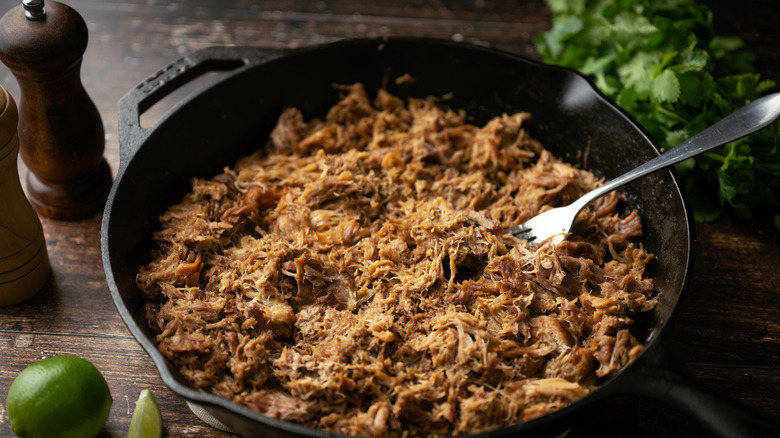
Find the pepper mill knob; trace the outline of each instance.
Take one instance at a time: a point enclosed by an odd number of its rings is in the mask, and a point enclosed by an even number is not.
[[[44,6],[44,0],[24,0],[22,5],[13,8],[0,18],[0,59],[11,71],[19,83],[21,94],[19,101],[19,127],[20,155],[30,171],[27,175],[27,192],[32,204],[41,215],[57,219],[74,220],[86,217],[102,209],[112,184],[111,170],[103,155],[105,144],[104,129],[99,112],[83,87],[80,76],[81,61],[88,42],[88,31],[85,21],[74,9],[62,3],[51,1]]]
[[[43,287],[50,274],[50,266],[43,232],[40,220],[28,201],[20,184],[17,163],[19,144],[17,132],[18,112],[14,101],[4,88],[0,86],[0,305],[9,305],[18,303],[30,297]]]

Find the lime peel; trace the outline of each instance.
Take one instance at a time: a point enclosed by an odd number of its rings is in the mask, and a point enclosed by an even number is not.
[[[63,355],[43,359],[28,366],[15,379],[9,389],[6,400],[6,410],[13,432],[22,438],[80,438],[96,436],[105,424],[113,401],[107,384],[102,374],[90,361],[74,356]]]

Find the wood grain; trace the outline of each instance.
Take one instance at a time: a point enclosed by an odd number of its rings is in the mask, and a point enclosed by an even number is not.
[[[350,37],[389,35],[421,36],[468,41],[538,58],[533,46],[533,38],[550,27],[550,14],[542,1],[452,0],[334,1],[268,0],[196,0],[169,2],[154,0],[75,0],[66,2],[84,16],[91,38],[83,60],[82,81],[102,116],[106,135],[106,157],[114,173],[118,167],[117,102],[124,94],[153,73],[187,53],[211,45],[245,45],[268,48],[293,48]],[[76,223],[42,219],[53,275],[42,291],[25,303],[0,309],[0,437],[13,436],[4,411],[5,393],[16,374],[33,361],[56,354],[75,354],[93,361],[106,376],[115,402],[101,437],[124,437],[134,403],[143,388],[151,388],[161,405],[168,437],[227,437],[231,435],[209,428],[164,386],[152,362],[122,323],[108,292],[100,259],[100,213]],[[767,216],[745,222],[727,216],[714,223],[697,224],[697,258],[692,282],[680,312],[677,340],[683,358],[693,375],[706,386],[780,420],[780,293],[780,238]],[[700,436],[701,426],[660,402],[621,395],[587,408],[587,419],[570,432],[568,437],[677,437]],[[777,8],[772,0],[751,0],[738,3],[715,0],[705,2],[714,12],[718,28],[725,34],[741,36],[757,57],[757,64],[763,75],[780,81],[780,27],[776,26]],[[20,89],[10,72],[0,65],[0,82],[16,98]],[[167,107],[162,104],[143,115],[152,123]],[[0,14],[19,4],[15,1],[1,0]],[[183,97],[176,95],[166,101],[168,107]]]
[[[0,190],[3,207],[0,211],[0,305],[16,304],[32,296],[41,288],[49,273],[49,266],[45,240],[41,224],[35,211],[31,208],[20,183],[17,164],[19,144],[16,128],[18,121],[18,112],[14,100],[6,90],[0,87]]]

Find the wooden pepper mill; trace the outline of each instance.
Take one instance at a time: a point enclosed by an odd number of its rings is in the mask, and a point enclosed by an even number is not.
[[[27,192],[32,204],[41,215],[57,219],[74,220],[89,216],[102,209],[112,184],[111,170],[103,156],[105,141],[103,124],[97,109],[82,85],[80,75],[81,60],[88,44],[88,29],[82,17],[69,6],[54,1],[44,4],[43,0],[24,0],[21,5],[13,8],[0,19],[0,59],[14,74],[20,86],[19,113],[19,127],[20,155],[30,171],[27,175]]]
[[[50,272],[50,266],[43,232],[40,220],[28,201],[20,183],[17,162],[19,143],[17,132],[18,112],[14,101],[4,88],[0,86],[0,305],[11,305],[22,301],[37,293],[48,279]]]

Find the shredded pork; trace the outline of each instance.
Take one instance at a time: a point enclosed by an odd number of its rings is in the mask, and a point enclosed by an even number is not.
[[[381,90],[372,101],[359,83],[344,89],[344,96],[322,120],[305,120],[299,109],[285,109],[266,146],[212,179],[194,179],[191,193],[162,215],[151,262],[140,269],[136,282],[147,301],[147,317],[160,349],[192,385],[245,405],[265,415],[339,433],[372,436],[444,436],[487,431],[540,417],[582,398],[636,357],[642,350],[634,322],[656,305],[653,282],[643,274],[652,257],[641,246],[642,226],[637,212],[620,213],[622,197],[615,193],[602,198],[580,215],[570,238],[559,244],[522,242],[502,231],[552,207],[567,204],[602,182],[592,174],[558,160],[526,133],[529,113],[504,114],[479,127],[465,123],[465,114],[448,109],[436,98],[401,100]]]

